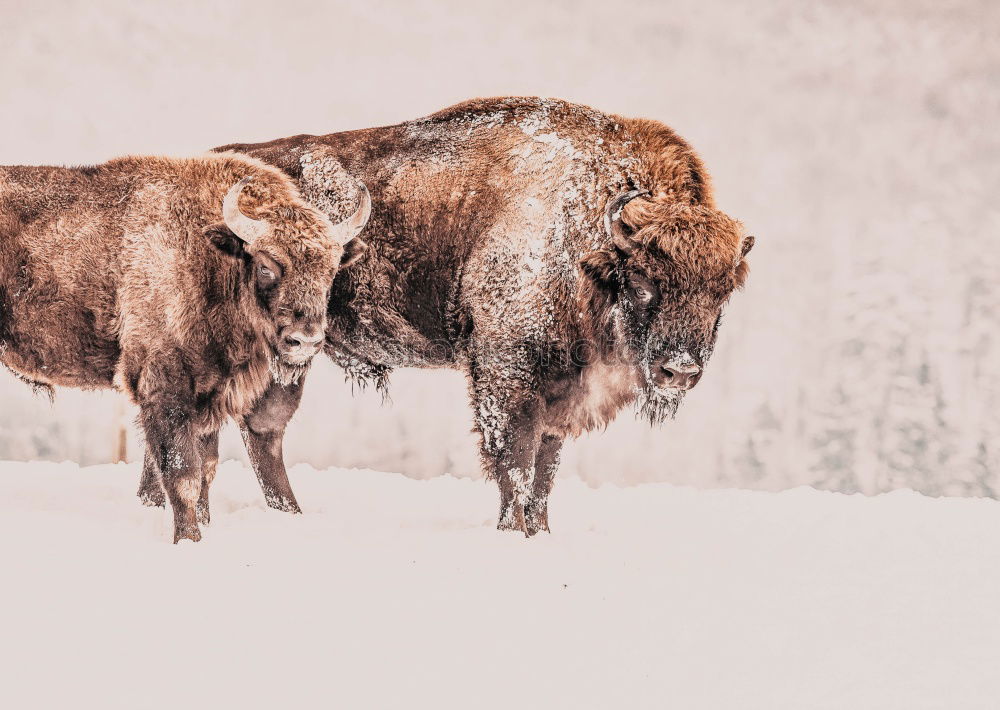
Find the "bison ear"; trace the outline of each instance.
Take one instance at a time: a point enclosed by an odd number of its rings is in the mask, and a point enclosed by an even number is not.
[[[744,238],[741,251],[741,258],[745,257],[751,250],[755,243],[755,237],[749,235]]]
[[[353,264],[363,257],[368,247],[368,243],[357,237],[346,243],[340,265],[341,270]]]
[[[607,250],[597,250],[588,253],[581,258],[579,263],[583,273],[599,285],[606,288],[611,288],[614,284],[613,274],[618,265],[618,260],[614,254]]]
[[[245,248],[246,242],[229,229],[224,223],[218,223],[205,228],[204,233],[214,246],[222,252],[230,256],[237,258],[242,258],[245,254]]]

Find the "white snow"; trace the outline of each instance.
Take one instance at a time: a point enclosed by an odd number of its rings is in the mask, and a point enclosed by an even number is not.
[[[221,465],[213,490],[213,520],[202,543],[172,546],[170,512],[141,507],[133,494],[140,474],[136,464],[79,468],[74,464],[0,463],[0,704],[4,707],[319,707],[820,708],[994,708],[1000,691],[996,662],[1000,648],[1000,502],[976,499],[931,499],[906,491],[871,498],[797,489],[777,494],[728,490],[708,492],[662,484],[592,489],[576,480],[558,480],[552,499],[552,533],[529,540],[493,529],[498,499],[493,484],[444,477],[425,482],[373,471],[293,469],[290,476],[305,513],[296,517],[267,510],[251,472],[232,462]]]

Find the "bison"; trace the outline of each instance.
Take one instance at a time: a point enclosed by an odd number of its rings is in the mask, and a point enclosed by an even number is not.
[[[456,367],[467,373],[485,472],[500,484],[499,528],[532,534],[549,529],[547,504],[564,439],[605,425],[630,402],[653,424],[673,416],[687,391],[697,384],[713,351],[725,303],[747,277],[746,256],[754,243],[739,223],[717,209],[706,169],[692,148],[668,127],[656,121],[620,117],[558,100],[510,97],[469,101],[399,125],[318,136],[303,135],[257,144],[231,144],[218,149],[248,154],[280,168],[297,181],[305,196],[330,215],[338,211],[339,190],[354,176],[371,188],[375,205],[363,259],[336,279],[329,303],[325,352],[354,378],[383,387],[393,367]],[[257,430],[278,439],[300,393],[275,383],[257,405]],[[283,470],[272,467],[260,475],[266,490],[290,490]]]
[[[0,361],[24,379],[41,387],[120,388],[137,403],[146,440],[147,468],[161,478],[174,513],[174,539],[200,540],[199,522],[208,522],[208,490],[214,474],[218,430],[228,416],[242,421],[268,387],[295,388],[322,345],[330,287],[346,248],[367,219],[369,204],[365,198],[355,215],[338,225],[302,198],[291,180],[280,171],[244,156],[212,155],[196,158],[128,157],[87,168],[0,167]]]

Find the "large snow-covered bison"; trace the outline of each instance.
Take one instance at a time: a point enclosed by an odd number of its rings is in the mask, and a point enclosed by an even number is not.
[[[149,470],[157,474],[149,495],[162,498],[160,476],[174,512],[175,539],[200,540],[199,522],[208,521],[208,488],[214,474],[218,430],[227,416],[242,420],[269,386],[295,387],[322,343],[330,288],[346,246],[365,222],[367,203],[351,218],[335,227],[327,216],[306,202],[286,174],[255,160],[233,155],[211,155],[199,158],[126,157],[87,168],[0,167],[0,361],[30,383],[48,389],[57,386],[124,389],[139,406]]]
[[[674,414],[686,391],[696,385],[712,352],[725,303],[748,275],[745,257],[754,243],[738,222],[716,209],[709,178],[698,156],[685,141],[660,122],[611,115],[561,101],[532,98],[497,98],[470,101],[400,125],[318,136],[302,135],[260,144],[232,144],[219,149],[246,153],[280,168],[295,179],[306,197],[329,214],[339,214],[340,188],[357,178],[371,188],[375,206],[365,239],[370,245],[359,262],[336,279],[329,304],[325,352],[355,377],[381,385],[394,367],[454,367],[467,372],[486,474],[500,483],[499,527],[531,534],[548,529],[547,503],[564,438],[606,425],[624,405],[634,404],[654,424]],[[276,385],[260,399],[255,437],[278,439],[298,400],[298,391]],[[261,478],[266,490],[289,490],[284,471],[271,468]]]

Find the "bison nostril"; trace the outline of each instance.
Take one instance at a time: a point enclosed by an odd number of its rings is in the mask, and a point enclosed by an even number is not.
[[[298,347],[302,344],[300,340],[292,336],[286,336],[284,339],[284,343],[290,347]]]
[[[662,384],[677,389],[689,389],[695,386],[699,380],[701,375],[701,368],[696,366],[691,367],[683,366],[674,366],[667,364],[662,364],[660,367],[662,374]]]

